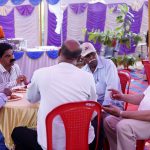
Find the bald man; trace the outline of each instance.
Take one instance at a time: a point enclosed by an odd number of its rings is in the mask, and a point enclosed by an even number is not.
[[[41,149],[46,150],[47,148],[46,134],[45,119],[48,113],[56,107],[62,104],[69,102],[74,102],[81,101],[92,100],[96,101],[96,92],[94,80],[91,74],[80,69],[76,67],[77,60],[81,53],[80,45],[77,41],[73,40],[67,40],[62,46],[59,52],[59,64],[49,67],[40,69],[35,72],[32,78],[30,86],[27,93],[27,99],[32,103],[38,102],[40,99],[40,103],[38,115],[37,130],[37,134],[35,131],[21,127],[16,128],[12,133],[12,137],[16,146],[20,150],[24,149],[25,150],[37,150]],[[65,132],[64,128],[62,124],[62,120],[58,117],[54,120],[53,136],[53,150],[66,150],[65,139]],[[89,144],[92,142],[95,136],[94,134],[94,130],[91,125],[89,128]],[[38,134],[38,143],[35,141]],[[30,135],[29,132],[33,132]]]

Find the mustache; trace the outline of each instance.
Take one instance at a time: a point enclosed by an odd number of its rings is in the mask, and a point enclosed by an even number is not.
[[[93,63],[93,62],[97,61],[97,59],[93,59],[89,61],[89,63]]]
[[[15,62],[17,60],[15,59],[11,59],[10,62],[11,63]]]

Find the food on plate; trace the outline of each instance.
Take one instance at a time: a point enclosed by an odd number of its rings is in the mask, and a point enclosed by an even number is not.
[[[11,91],[15,92],[19,92],[17,91],[22,92],[23,91],[24,92],[27,90],[24,88],[16,88]]]
[[[20,96],[12,94],[12,95],[8,97],[8,100],[22,98]]]

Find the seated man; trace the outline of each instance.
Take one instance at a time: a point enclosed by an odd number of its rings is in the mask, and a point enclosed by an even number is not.
[[[129,94],[127,95],[113,89],[110,89],[112,99],[118,100],[118,101],[122,100],[125,102],[131,103],[136,105],[140,105],[137,111],[122,111],[116,107],[111,105],[108,107],[103,107],[104,111],[113,115],[106,118],[105,117],[104,124],[105,132],[107,136],[110,145],[110,149],[113,150],[136,150],[136,140],[149,139],[150,137],[150,90],[150,86],[145,90],[144,94],[139,94],[133,95]]]
[[[82,51],[81,56],[83,60],[86,64],[83,68],[83,70],[88,71],[86,72],[92,73],[96,84],[96,90],[98,98],[97,101],[102,105],[106,105],[110,103],[114,103],[113,104],[118,106],[121,108],[123,108],[123,104],[121,102],[113,101],[111,100],[110,95],[110,91],[107,90],[111,88],[117,88],[115,89],[121,90],[120,80],[119,79],[117,69],[113,62],[109,59],[106,59],[97,55],[96,51],[94,47],[91,43],[86,42],[81,45]]]
[[[4,92],[2,91],[6,88],[11,88],[18,85],[22,85],[22,83],[26,83],[27,81],[25,76],[20,74],[22,73],[21,72],[19,66],[16,64],[14,64],[15,59],[14,58],[12,47],[10,44],[6,43],[0,43],[0,92]]]
[[[10,96],[11,95],[11,91],[9,89],[5,89],[4,92],[5,93],[0,93],[0,109],[3,105],[4,107],[4,103],[5,104],[7,100],[7,96]],[[0,150],[8,150],[6,146],[5,147],[4,138],[2,134],[0,130]]]
[[[87,42],[86,42],[81,45],[82,51],[81,56],[83,60],[87,64],[82,69],[86,71],[92,73],[96,84],[96,92],[98,97],[97,101],[102,105],[106,105],[110,104],[110,103],[119,107],[121,108],[119,109],[123,109],[123,102],[112,101],[110,97],[110,91],[107,90],[115,87],[116,89],[121,90],[120,80],[119,79],[117,69],[113,62],[111,60],[98,56],[94,47],[91,43]],[[102,149],[103,137],[104,139],[103,131],[100,131],[100,140],[98,148],[101,149]],[[101,130],[103,125],[101,120]],[[95,122],[94,120],[93,125],[96,126],[95,124],[96,120]],[[96,130],[96,127],[95,128]]]
[[[48,113],[58,106],[65,103],[70,102],[84,101],[88,100],[92,100],[96,101],[96,92],[94,80],[91,74],[80,69],[76,67],[77,60],[81,53],[80,45],[77,41],[73,40],[67,40],[62,46],[59,52],[59,64],[49,67],[40,69],[35,72],[32,78],[30,86],[27,92],[27,99],[32,103],[38,102],[40,99],[40,104],[38,113],[37,132],[26,128],[21,127],[15,128],[12,134],[12,138],[16,146],[20,150],[28,150],[30,149],[35,150],[39,150],[41,149],[46,150],[47,148],[46,136],[45,119]],[[53,126],[53,149],[58,150],[66,150],[65,139],[65,133],[61,118],[57,117],[54,121]],[[89,145],[93,141],[94,137],[94,130],[91,125],[89,128]],[[38,140],[38,144],[36,141]]]

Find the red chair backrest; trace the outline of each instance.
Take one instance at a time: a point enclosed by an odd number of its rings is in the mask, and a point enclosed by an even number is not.
[[[146,62],[148,63],[144,63],[144,67],[147,79],[148,83],[149,86],[150,84],[150,62]]]
[[[121,88],[124,95],[125,94],[129,94],[129,90],[131,81],[131,77],[130,74],[127,70],[120,70],[119,72],[118,70],[118,75],[120,79]],[[128,103],[125,103],[124,109],[126,110],[128,106]]]
[[[66,150],[88,150],[89,148],[88,141],[88,137],[90,122],[92,118],[93,112],[96,112],[98,116],[97,115],[98,118],[97,133],[99,133],[100,122],[101,112],[101,106],[99,103],[92,101],[83,101],[81,102],[77,102],[67,103],[57,107],[58,108],[53,109],[50,113],[49,112],[46,118],[46,122],[47,142],[47,148],[48,150],[52,150],[52,123],[54,118],[58,115],[60,116],[64,124],[66,135]],[[98,141],[98,135],[97,137],[97,141],[96,144]],[[97,143],[96,145],[96,150],[97,148]]]
[[[145,64],[150,63],[150,61],[148,60],[142,60],[142,64],[144,65]]]
[[[129,89],[131,81],[131,77],[129,72],[125,70],[120,70],[122,71],[118,71],[118,75],[120,79],[121,88],[123,93],[125,94],[129,94]]]

